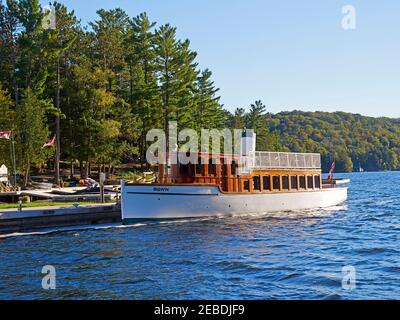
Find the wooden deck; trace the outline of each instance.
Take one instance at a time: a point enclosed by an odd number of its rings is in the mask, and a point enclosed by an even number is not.
[[[72,206],[47,207],[39,208],[28,208],[21,211],[14,209],[5,209],[0,211],[0,234],[7,234],[34,230],[48,228],[85,225],[92,225],[121,222],[121,211],[119,205],[101,204],[97,205],[84,205],[76,207]]]

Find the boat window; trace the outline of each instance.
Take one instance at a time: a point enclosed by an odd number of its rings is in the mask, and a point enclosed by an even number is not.
[[[208,170],[208,174],[211,175],[215,175],[216,173],[216,166],[217,165],[213,164],[213,160],[211,159],[209,159]]]
[[[273,176],[273,189],[276,190],[280,190],[280,177],[278,176]]]
[[[300,188],[302,189],[306,189],[306,181],[305,176],[301,176],[299,177],[300,179]]]
[[[250,191],[250,187],[249,180],[244,180],[243,185],[243,187],[244,191]]]
[[[233,160],[231,163],[231,174],[232,176],[236,176],[237,174],[236,169],[237,165],[236,161]]]
[[[204,166],[201,161],[201,159],[199,156],[198,161],[195,167],[196,173],[198,175],[199,175],[203,176],[204,174]]]
[[[297,176],[291,176],[291,188],[293,189],[297,189],[298,187]]]
[[[314,178],[315,184],[314,182],[315,188],[316,188],[320,189],[321,187],[321,182],[319,174],[318,176],[315,176]]]
[[[282,176],[282,189],[287,190],[289,189],[289,177],[287,176]]]
[[[263,176],[263,189],[266,190],[271,190],[270,176]]]
[[[222,164],[221,167],[221,175],[222,177],[226,177],[227,175],[227,166],[226,164]]]
[[[189,166],[187,163],[186,165],[180,164],[179,167],[179,172],[181,177],[185,177],[189,176],[190,170]]]
[[[257,190],[260,191],[261,189],[260,181],[260,177],[258,176],[254,176],[253,179],[253,190]]]
[[[307,176],[307,188],[309,189],[313,189],[313,176]]]

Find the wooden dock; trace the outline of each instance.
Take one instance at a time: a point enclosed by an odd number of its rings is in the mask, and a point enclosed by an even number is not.
[[[24,190],[20,191],[6,192],[0,192],[0,202],[15,202],[20,197],[29,196],[30,201],[43,200],[49,200],[59,202],[100,202],[101,198],[100,193],[90,192],[85,192],[86,187],[76,187],[74,188],[63,188],[41,189]],[[117,196],[118,192],[117,191],[113,192],[105,192],[104,198],[105,202],[111,202],[115,200]],[[110,190],[115,186],[105,186]]]
[[[73,226],[84,225],[92,225],[108,223],[115,223],[121,221],[121,213],[120,206],[113,204],[97,204],[95,205],[61,206],[57,207],[30,208],[26,208],[21,211],[14,209],[8,209],[0,210],[0,234],[5,234],[45,228]]]

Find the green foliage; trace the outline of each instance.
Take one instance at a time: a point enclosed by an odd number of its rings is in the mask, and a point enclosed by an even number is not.
[[[7,131],[15,129],[15,112],[13,108],[13,102],[7,91],[2,89],[1,84],[0,85],[0,131]],[[7,167],[11,168],[12,166],[11,158],[10,153],[10,142],[6,140],[0,140],[0,165],[5,163]]]
[[[216,95],[219,89],[214,86],[214,82],[211,80],[212,72],[208,69],[204,69],[198,76],[195,85],[195,101],[194,118],[196,119],[196,123],[195,127],[199,130],[203,129],[207,129],[220,128],[224,127],[225,116],[222,110],[222,105],[219,104],[220,97]]]
[[[177,39],[176,28],[168,24],[157,27],[144,12],[131,19],[122,9],[98,10],[98,18],[90,24],[90,29],[83,27],[73,12],[60,3],[54,3],[56,14],[56,29],[44,31],[42,24],[43,12],[38,0],[6,0],[5,4],[0,0],[0,131],[11,130],[15,131],[18,171],[28,178],[31,167],[41,167],[53,160],[54,148],[42,149],[42,145],[57,130],[60,119],[61,159],[72,163],[79,161],[81,168],[85,165],[87,175],[91,162],[103,167],[138,159],[143,166],[147,147],[146,133],[153,128],[163,128],[167,131],[169,121],[178,121],[179,128],[193,128],[199,131],[204,128],[254,129],[257,134],[257,149],[262,150],[304,152],[318,152],[322,154],[324,170],[329,168],[331,159],[336,158],[338,171],[351,171],[360,165],[367,170],[387,170],[400,169],[399,151],[400,145],[400,121],[386,118],[377,119],[344,113],[309,113],[296,111],[271,114],[259,99],[247,110],[238,107],[233,114],[223,109],[210,69],[198,70],[197,53],[191,49],[190,41]],[[0,141],[0,160],[9,165],[9,144]]]
[[[268,148],[272,149],[276,149],[276,142],[272,141],[273,137],[268,137],[268,132],[267,128],[263,125],[263,119],[266,111],[266,107],[260,100],[256,100],[254,104],[251,104],[249,112],[246,114],[245,119],[246,128],[250,128],[254,130],[257,135],[257,149],[262,150]]]
[[[168,121],[175,120],[182,127],[193,126],[194,118],[189,116],[192,114],[192,92],[196,78],[196,73],[195,69],[196,65],[195,61],[196,53],[190,50],[188,39],[182,42],[176,39],[176,28],[172,27],[168,24],[160,27],[156,32],[155,38],[156,58],[156,68],[158,77],[163,116],[164,129],[167,133]]]
[[[250,106],[248,113],[244,108],[237,108],[234,112],[227,115],[229,127],[239,129],[244,127],[254,129],[257,134],[257,149],[268,151],[281,151],[307,153],[321,153],[323,171],[329,171],[332,160],[336,158],[336,170],[346,172],[357,170],[361,167],[367,171],[388,170],[400,170],[400,120],[387,118],[375,118],[341,112],[330,113],[324,112],[304,112],[300,111],[284,112],[276,114],[266,113],[266,109],[260,100]]]
[[[400,123],[399,119],[375,118],[341,112],[330,113],[324,112],[310,112],[294,111],[275,114],[266,114],[265,119],[265,126],[271,131],[279,134],[281,143],[285,148],[294,152],[319,152],[322,156],[324,170],[328,171],[332,157],[337,159],[337,171],[349,171],[358,170],[359,166],[369,171],[384,170],[399,170],[400,130]]]
[[[155,62],[156,54],[154,45],[155,37],[154,28],[156,23],[150,21],[146,13],[143,13],[131,19],[125,43],[127,53],[125,58],[128,65],[129,79],[129,92],[126,96],[131,108],[130,111],[140,119],[140,124],[137,120],[138,136],[138,151],[140,155],[140,161],[143,166],[144,163],[146,150],[148,145],[146,141],[146,134],[150,129],[162,127],[162,115],[160,111],[160,94],[157,82],[156,67]]]
[[[16,113],[16,126],[17,128],[15,132],[16,148],[16,155],[18,167],[25,177],[24,182],[27,183],[29,176],[29,172],[31,165],[38,166],[44,164],[47,159],[55,149],[45,149],[41,147],[48,141],[49,133],[48,129],[45,124],[45,111],[50,105],[49,101],[39,99],[36,93],[35,93],[30,89],[25,89],[23,96],[23,100]]]
[[[234,112],[234,114],[227,114],[228,122],[228,126],[235,129],[241,129],[245,128],[249,129],[253,129],[257,135],[257,144],[256,146],[257,150],[280,151],[286,150],[284,146],[280,142],[278,133],[274,130],[269,130],[266,121],[266,107],[260,100],[256,100],[254,104],[251,104],[248,112],[243,108],[237,108]]]

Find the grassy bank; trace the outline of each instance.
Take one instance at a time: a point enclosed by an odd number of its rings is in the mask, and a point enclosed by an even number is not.
[[[28,208],[52,206],[71,206],[76,203],[79,203],[77,202],[58,202],[34,201],[36,202],[27,203],[23,203],[22,206],[24,208]],[[0,210],[3,209],[7,209],[18,208],[18,204],[16,204],[0,203]],[[80,205],[93,204],[98,204],[95,202],[79,202]]]

